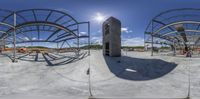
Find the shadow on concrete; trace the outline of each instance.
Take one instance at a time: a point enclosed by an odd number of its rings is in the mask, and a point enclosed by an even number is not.
[[[9,58],[10,60],[14,60],[12,58],[12,55],[8,55],[8,54],[1,53],[1,55],[2,55]]]
[[[81,52],[80,54],[72,55],[61,55],[54,53],[35,53],[29,52],[31,53],[23,53],[25,54],[20,53],[19,55],[15,55],[17,56],[16,59],[19,60],[25,61],[36,62],[46,62],[47,64],[47,66],[57,66],[64,65],[70,63],[75,62],[84,58],[88,56],[88,52]],[[0,54],[11,59],[12,61],[12,55],[2,53]]]
[[[114,57],[104,56],[104,58],[108,67],[112,73],[114,73],[117,77],[128,80],[133,80],[137,81],[150,80],[158,78],[163,76],[167,74],[173,70],[177,65],[177,64],[164,61],[165,60],[157,59],[143,59],[130,57],[126,56],[118,57]]]
[[[39,54],[41,53],[36,53],[30,52],[30,53],[18,56],[17,54],[18,57],[16,58],[19,60],[25,61],[36,62],[45,62],[44,58],[43,60],[39,59]]]
[[[81,53],[78,55],[71,57],[68,56],[67,58],[67,56],[59,58],[59,59],[57,57],[47,53],[44,53],[42,54],[47,64],[47,66],[58,66],[68,64],[74,62],[75,62],[84,58],[87,57],[88,54],[86,53]],[[59,60],[58,61],[55,62],[55,60]]]

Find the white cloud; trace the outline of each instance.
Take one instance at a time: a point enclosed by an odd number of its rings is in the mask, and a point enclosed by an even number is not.
[[[122,38],[122,42],[121,40],[122,46],[144,46],[144,39],[140,37],[135,37],[133,38]],[[91,44],[100,44],[101,46],[102,42],[102,37],[100,37],[94,36],[96,37],[92,37],[91,40]]]
[[[144,46],[144,39],[140,37],[137,37],[133,38],[127,38],[122,40],[122,45],[125,46]]]
[[[129,30],[129,33],[134,32],[131,30]]]
[[[79,36],[87,35],[87,32],[80,32]]]
[[[91,39],[91,43],[94,44],[102,44],[102,38],[100,37],[92,37]]]
[[[35,37],[33,37],[32,40],[37,40],[37,38]]]
[[[22,38],[27,41],[30,39],[27,37]]]
[[[131,29],[130,31],[128,27],[122,27],[121,30],[122,33],[129,33],[133,32]]]
[[[128,30],[128,28],[124,27],[122,27],[121,30],[123,32],[127,32]]]

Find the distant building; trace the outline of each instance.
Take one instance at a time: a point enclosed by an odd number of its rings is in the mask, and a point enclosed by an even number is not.
[[[117,19],[113,17],[111,17],[107,19],[103,24],[103,43],[102,41],[103,45],[103,54],[108,56],[117,57],[121,56],[121,22]]]

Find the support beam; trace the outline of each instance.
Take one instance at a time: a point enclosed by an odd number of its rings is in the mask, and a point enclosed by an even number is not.
[[[66,35],[66,34],[70,34],[70,32],[65,32],[61,34],[56,37],[62,37]],[[72,30],[70,30],[74,32],[79,30],[77,29]]]
[[[154,19],[153,21],[157,23],[162,24],[164,27],[166,24],[160,21]],[[169,26],[168,28],[172,31],[174,31],[174,29]]]
[[[158,33],[162,30],[171,26],[177,25],[180,24],[200,24],[200,22],[198,21],[179,21],[181,22],[176,22],[168,24],[160,28],[154,32],[154,34]]]
[[[74,20],[69,20],[60,24],[63,25],[64,25]]]
[[[64,40],[60,47],[60,50],[62,48],[65,42]]]
[[[152,25],[151,35],[152,39],[151,37],[151,48],[152,46],[151,51],[151,56],[153,56],[153,48],[154,50],[153,45],[153,36],[154,32],[153,34],[154,29],[153,24],[153,20],[151,24],[152,24],[151,27]]]
[[[88,53],[90,57],[90,22],[88,22]]]
[[[164,39],[168,41],[173,42],[173,39],[168,36],[165,36],[157,34],[153,34],[149,32],[146,32],[144,33],[152,36],[153,35],[155,37]]]
[[[51,15],[53,11],[50,11],[46,18],[45,17],[45,21],[49,21],[48,20]],[[43,30],[44,28],[46,26],[43,26]],[[49,29],[50,29],[50,28],[49,27]]]
[[[40,30],[38,25],[35,27],[37,28],[38,36],[38,41],[40,38]],[[35,21],[39,21],[37,19],[37,17],[34,10],[32,10],[34,17]]]
[[[52,41],[55,41],[68,37],[72,35],[73,34],[67,34],[61,37],[59,37]]]
[[[173,56],[176,56],[176,48],[175,41],[173,41]]]
[[[45,20],[45,21],[49,21],[48,20],[51,15],[53,11],[50,11]]]
[[[69,41],[65,41],[70,48],[71,48],[71,45],[67,42]]]
[[[58,19],[54,21],[56,23],[64,17],[66,16],[64,15],[58,18]]]
[[[18,44],[23,43],[27,43],[40,42],[45,42],[54,43],[58,43],[56,42],[43,40],[32,40],[30,41],[20,41],[15,43]],[[12,42],[13,44],[13,39]],[[9,42],[9,44],[10,44],[10,43]]]
[[[70,38],[65,39],[58,41],[55,42],[60,42],[70,40],[78,38],[76,37],[72,37]],[[88,36],[79,36],[79,38],[88,38]]]
[[[151,35],[152,38],[151,41],[152,39],[151,44],[151,56],[153,56],[153,35]]]
[[[78,30],[77,28],[78,35],[77,42],[77,47],[78,53],[77,52],[78,57],[80,53],[80,48],[79,43],[80,45],[79,41],[80,43],[79,38],[80,34],[79,27],[79,23],[77,26]]]
[[[62,30],[60,29],[57,30],[50,35],[46,40],[47,41],[56,34]]]
[[[13,15],[13,13],[10,14],[4,18],[1,22],[5,22],[7,19]]]
[[[62,37],[69,33],[70,32],[65,32],[61,34],[56,37]]]
[[[16,57],[16,27],[15,29],[16,25],[16,13],[14,13],[14,25],[13,38],[13,48],[14,46],[13,51],[13,58],[12,62],[17,62]]]

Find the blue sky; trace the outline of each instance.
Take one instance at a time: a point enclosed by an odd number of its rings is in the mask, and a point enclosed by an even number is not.
[[[102,15],[107,17],[112,16],[113,16],[121,20],[122,24],[123,31],[122,32],[122,44],[125,45],[130,45],[134,46],[139,45],[143,45],[144,34],[145,28],[146,28],[148,23],[151,19],[152,18],[161,12],[166,10],[178,8],[200,8],[200,1],[198,0],[1,0],[0,3],[0,8],[4,9],[17,10],[27,9],[34,8],[44,8],[57,9],[65,11],[74,17],[79,21],[90,21],[91,23],[91,38],[93,42],[101,42],[101,23],[95,21],[93,17],[95,17],[97,13],[101,13]]]

